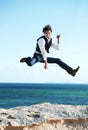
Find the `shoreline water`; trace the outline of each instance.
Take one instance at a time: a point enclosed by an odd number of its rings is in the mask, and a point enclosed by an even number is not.
[[[10,108],[20,106],[28,106],[45,102],[47,102],[67,105],[88,105],[88,84],[84,85],[86,84],[34,84],[26,83],[28,84],[18,83],[12,83],[8,84],[7,83],[3,84],[0,84],[0,107],[3,108]]]

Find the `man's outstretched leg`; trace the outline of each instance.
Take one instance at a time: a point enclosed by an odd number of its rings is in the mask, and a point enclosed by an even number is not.
[[[64,69],[72,76],[74,77],[78,71],[80,67],[79,65],[76,69],[74,69],[72,68],[65,63],[59,59],[58,60],[57,64]]]
[[[75,76],[78,71],[80,67],[79,66],[75,69],[72,68],[58,58],[54,58],[48,57],[47,60],[48,63],[55,63],[59,65],[60,67],[67,71],[70,75]]]

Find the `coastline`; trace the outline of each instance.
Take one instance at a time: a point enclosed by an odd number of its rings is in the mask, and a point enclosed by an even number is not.
[[[76,106],[70,105],[63,105],[47,103],[40,103],[42,104],[38,104],[30,106],[23,106],[7,109],[0,108],[0,130],[12,130],[10,129],[17,130],[63,130],[61,129],[68,130],[87,130],[88,128],[88,105],[74,105]],[[50,129],[51,128],[53,129]]]

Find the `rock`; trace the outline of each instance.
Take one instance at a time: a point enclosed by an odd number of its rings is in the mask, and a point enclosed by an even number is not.
[[[86,130],[87,127],[88,129],[88,106],[84,106],[78,105],[79,106],[65,105],[54,104],[46,103],[40,103],[42,104],[38,104],[30,106],[23,106],[7,109],[0,109],[0,130],[18,130],[26,130],[30,128],[30,130],[57,130],[63,128],[64,130],[70,128],[69,130],[71,130],[73,128],[76,130],[75,128],[76,126],[77,130],[81,130],[81,128],[83,128],[82,130]],[[77,122],[80,125],[78,126],[77,127]],[[5,129],[4,128],[5,126]]]
[[[0,130],[88,130],[88,119],[63,119],[59,120],[49,120],[45,122],[39,124],[35,124],[24,126],[3,126],[1,127],[0,125]]]

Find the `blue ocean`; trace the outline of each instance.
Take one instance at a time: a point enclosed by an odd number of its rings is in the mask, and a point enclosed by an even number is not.
[[[36,83],[38,84],[28,83],[0,83],[0,108],[10,108],[20,106],[28,106],[40,103],[45,103],[45,102],[57,104],[75,105],[88,105],[88,84],[48,84],[44,84]]]

